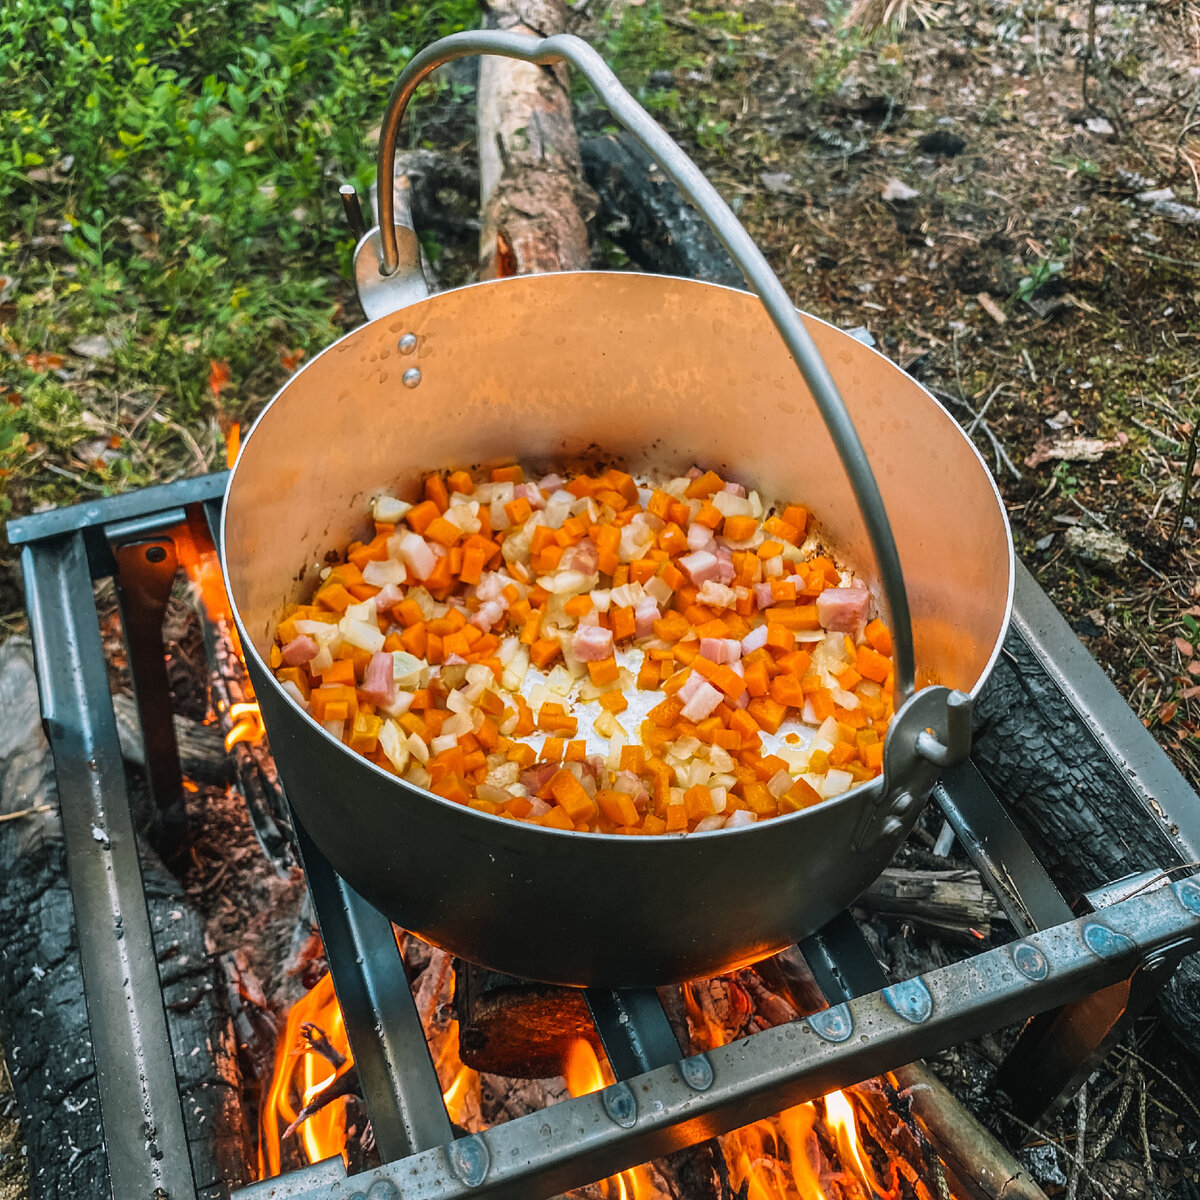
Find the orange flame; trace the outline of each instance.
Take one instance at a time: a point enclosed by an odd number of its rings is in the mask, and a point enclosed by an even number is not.
[[[255,702],[232,703],[230,710],[231,727],[224,740],[224,747],[228,753],[237,742],[249,742],[256,743],[262,739],[265,732],[259,705]]]
[[[771,1118],[732,1131],[722,1138],[734,1189],[750,1200],[827,1200],[818,1171],[820,1153],[814,1130],[819,1114],[813,1102],[792,1107]],[[861,1144],[851,1100],[843,1091],[833,1091],[824,1097],[825,1123],[834,1136],[842,1168],[857,1180],[865,1197],[890,1195],[879,1184]],[[730,1041],[722,1024],[704,1008],[691,985],[684,985],[682,992],[695,1042],[706,1050]],[[735,979],[725,978],[730,1006],[736,1012],[745,998]]]
[[[291,1125],[304,1107],[336,1080],[352,1063],[342,1015],[334,994],[332,978],[328,973],[289,1012],[284,1032],[277,1045],[274,1077],[260,1116],[259,1178],[277,1175],[281,1172],[281,1131]],[[297,1129],[306,1155],[311,1164],[340,1153],[345,1146],[345,1102],[339,1098],[307,1118]],[[302,1025],[315,1024],[326,1036],[332,1048],[346,1059],[339,1069],[310,1047],[302,1035]]]
[[[234,421],[230,426],[226,436],[226,462],[229,469],[233,468],[236,462],[240,446],[240,422]]]
[[[602,1065],[589,1041],[584,1038],[577,1038],[570,1043],[567,1053],[564,1074],[568,1090],[573,1097],[589,1094],[615,1082],[606,1062]],[[606,1187],[617,1200],[654,1200],[657,1192],[645,1167],[640,1166],[626,1170],[606,1181]]]

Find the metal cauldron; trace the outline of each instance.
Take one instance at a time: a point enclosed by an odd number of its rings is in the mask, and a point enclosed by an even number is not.
[[[542,63],[565,57],[578,67],[715,226],[758,295],[677,278],[590,272],[516,278],[456,289],[375,318],[316,356],[274,397],[243,444],[224,507],[223,559],[228,587],[272,749],[290,801],[310,836],[349,883],[395,922],[464,958],[520,977],[567,984],[648,985],[713,974],[762,957],[815,930],[850,903],[878,875],[908,833],[940,770],[968,752],[970,703],[999,652],[1010,614],[1014,551],[995,483],[968,439],[931,395],[880,354],[821,321],[798,315],[754,245],[699,171],[623,90],[595,53],[576,38],[470,32],[443,39],[417,56],[398,81],[384,126],[380,170],[381,225],[360,244],[358,273],[367,305],[386,309],[388,288],[407,273],[389,202],[395,134],[411,91],[435,65],[466,53],[495,52]],[[414,495],[429,470],[521,461],[548,464],[585,460],[598,451],[631,471],[670,477],[698,463],[769,494],[809,505],[829,542],[875,586],[889,613],[896,643],[897,712],[886,740],[883,776],[809,810],[746,827],[684,836],[629,837],[561,832],[481,814],[404,783],[338,743],[289,700],[264,662],[281,608],[310,594],[325,556],[363,534],[372,494]]]

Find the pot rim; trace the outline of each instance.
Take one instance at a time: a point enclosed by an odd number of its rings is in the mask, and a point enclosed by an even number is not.
[[[260,412],[243,438],[225,491],[221,509],[219,558],[231,612],[245,653],[253,656],[277,697],[290,706],[296,706],[257,651],[246,631],[230,581],[226,555],[229,502],[243,454],[261,423],[296,380],[344,342],[381,321],[393,320],[398,312],[470,289],[509,285],[537,286],[537,280],[586,275],[634,277],[674,284],[682,283],[757,298],[756,294],[745,289],[682,276],[650,274],[646,272],[582,270],[544,273],[479,281],[439,292],[357,326],[326,346],[285,381]],[[1011,622],[1015,588],[1015,550],[1007,511],[995,480],[977,447],[954,417],[932,393],[887,356],[824,319],[797,308],[802,318],[816,323],[851,340],[901,374],[947,417],[976,459],[994,497],[1005,534],[1007,573],[1003,616],[993,649],[968,693],[975,700],[993,670]],[[361,768],[365,768],[416,797],[428,799],[455,811],[509,829],[519,826],[522,833],[572,839],[591,839],[607,844],[626,844],[630,839],[625,835],[559,829],[509,820],[459,804],[402,779],[348,748],[306,713],[302,713],[314,733]],[[781,823],[803,819],[810,810],[805,809],[752,824],[673,836],[665,834],[634,840],[647,843],[668,843],[754,833]],[[882,774],[822,803],[821,808],[840,804],[871,790],[881,791],[886,784]]]

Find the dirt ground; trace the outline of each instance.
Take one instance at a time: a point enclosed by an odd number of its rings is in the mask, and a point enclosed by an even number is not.
[[[655,69],[671,105],[659,115],[733,203],[800,306],[843,326],[866,325],[885,352],[933,390],[968,429],[1003,490],[1018,551],[1192,783],[1200,783],[1196,527],[1181,496],[1196,409],[1200,251],[1200,9],[1193,3],[1097,5],[1092,40],[1086,4],[956,2],[907,4],[908,29],[865,32],[864,19],[883,10],[880,0],[859,4],[857,24],[844,25],[817,0],[783,3],[750,0],[734,9],[668,0],[662,18],[684,67],[664,70],[649,38],[621,40],[622,53]],[[581,28],[602,42],[612,18]]]

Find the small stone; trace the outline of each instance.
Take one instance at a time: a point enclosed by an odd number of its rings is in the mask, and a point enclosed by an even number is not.
[[[885,201],[892,203],[906,203],[916,200],[919,196],[919,192],[895,177],[888,181],[883,190],[882,197]]]
[[[763,186],[769,193],[776,194],[785,192],[793,178],[792,174],[785,172],[774,173],[765,171],[760,174],[760,180]]]
[[[1073,527],[1066,530],[1064,537],[1067,547],[1080,559],[1098,566],[1119,567],[1130,553],[1130,547],[1120,536],[1107,530],[1096,528]]]
[[[92,359],[105,359],[111,356],[113,345],[112,340],[102,335],[84,335],[77,338],[70,343],[70,348],[75,354]]]
[[[1101,117],[1091,117],[1086,119],[1085,126],[1088,131],[1100,135],[1112,135],[1114,132],[1114,128],[1108,119]]]
[[[1135,195],[1135,200],[1141,203],[1147,203],[1152,204],[1161,201],[1171,201],[1175,199],[1175,194],[1171,186],[1157,189],[1142,191]]]

